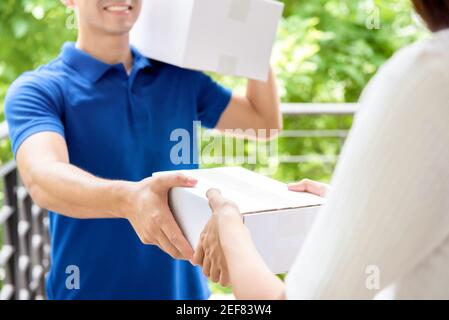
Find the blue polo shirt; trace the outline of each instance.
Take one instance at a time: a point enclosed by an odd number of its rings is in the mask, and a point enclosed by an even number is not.
[[[58,58],[37,70],[25,73],[13,83],[9,89],[5,103],[5,112],[9,127],[14,155],[23,141],[35,133],[46,131],[56,132],[65,138],[68,148],[70,163],[99,177],[132,181],[139,181],[158,171],[198,168],[194,163],[173,163],[170,159],[171,149],[181,141],[169,137],[175,129],[184,129],[194,138],[194,121],[201,121],[203,126],[213,128],[231,99],[231,92],[216,83],[203,73],[184,69],[146,58],[132,48],[134,60],[132,71],[129,76],[122,64],[110,65],[102,62],[76,48],[73,43],[66,43]],[[51,257],[51,269],[47,279],[47,293],[49,299],[203,299],[209,296],[206,280],[198,267],[194,267],[188,262],[175,260],[155,246],[142,244],[128,221],[124,219],[74,219],[50,211]],[[79,290],[75,284],[73,277],[76,273],[79,269]],[[195,143],[190,139],[191,152],[197,152]]]

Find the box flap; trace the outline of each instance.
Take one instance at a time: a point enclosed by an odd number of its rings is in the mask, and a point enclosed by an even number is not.
[[[240,167],[224,167],[220,168],[192,170],[181,171],[185,174],[198,179],[198,185],[194,188],[185,188],[185,191],[189,192],[204,198],[207,191],[211,188],[217,188],[222,192],[223,196],[235,202],[240,209],[242,214],[246,214],[295,208],[315,206],[321,205],[325,202],[324,198],[307,193],[303,193],[293,192],[288,190],[286,184],[245,169]]]

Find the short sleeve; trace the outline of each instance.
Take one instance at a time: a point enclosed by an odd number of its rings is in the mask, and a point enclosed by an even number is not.
[[[27,138],[34,134],[41,132],[49,131],[58,133],[64,137],[64,127],[62,121],[62,106],[60,100],[60,89],[48,79],[29,73],[23,75],[12,84],[9,89],[5,101],[5,115],[8,124],[13,153],[15,158],[20,146]]]
[[[201,122],[203,127],[210,128],[215,128],[222,114],[230,102],[232,95],[231,90],[227,89],[216,82],[209,76],[198,71],[198,80],[197,84],[198,88],[197,103],[197,110],[198,118]]]

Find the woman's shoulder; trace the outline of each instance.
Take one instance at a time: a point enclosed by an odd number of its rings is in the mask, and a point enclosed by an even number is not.
[[[432,73],[443,66],[449,66],[449,32],[447,37],[444,38],[437,34],[432,38],[419,41],[403,48],[394,54],[390,60],[381,68],[379,70],[378,76],[389,76],[395,79],[400,79],[405,76],[409,76],[417,73],[417,71],[423,72],[427,71]]]
[[[443,33],[434,35],[432,38],[423,40],[399,50],[392,58],[381,67],[365,89],[360,100],[361,103],[382,99],[389,99],[387,101],[411,94],[417,94],[417,89],[422,98],[435,96],[436,93],[449,93],[446,89],[449,85],[449,31]]]
[[[439,38],[433,38],[409,46],[396,53],[378,72],[365,89],[360,99],[360,108],[356,115],[355,127],[362,131],[371,130],[377,131],[382,130],[392,135],[399,133],[417,138],[422,132],[417,129],[422,123],[426,124],[426,129],[438,138],[438,143],[445,144],[449,143],[449,132],[447,128],[447,119],[449,119],[449,53],[441,49],[449,46],[449,42],[443,44]]]
[[[449,66],[449,30],[436,34],[430,38],[422,40],[401,49],[388,61],[380,71],[384,73],[392,72],[399,76],[406,74],[413,73],[419,70],[428,70],[432,72],[444,66]]]

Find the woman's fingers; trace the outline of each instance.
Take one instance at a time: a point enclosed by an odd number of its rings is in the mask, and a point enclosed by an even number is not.
[[[296,183],[294,183],[288,184],[288,189],[292,191],[299,192],[306,192],[314,194],[320,196],[324,197],[326,194],[329,188],[330,187],[326,184],[308,179],[304,179]]]
[[[229,287],[230,285],[230,281],[229,274],[226,267],[220,272],[220,277],[219,282],[222,287]]]
[[[207,191],[206,195],[209,201],[209,204],[213,212],[214,211],[215,212],[217,210],[226,203],[226,201],[224,197],[222,195],[219,189],[211,189]]]
[[[210,277],[211,269],[211,261],[206,257],[203,261],[203,274],[208,278]]]
[[[212,188],[207,191],[206,195],[209,201],[209,205],[212,210],[213,214],[224,215],[233,215],[242,216],[238,207],[234,202],[230,201],[222,196],[221,192],[217,189]]]
[[[218,267],[213,263],[211,264],[210,273],[210,278],[214,283],[218,283],[220,279],[220,271],[219,267]]]

